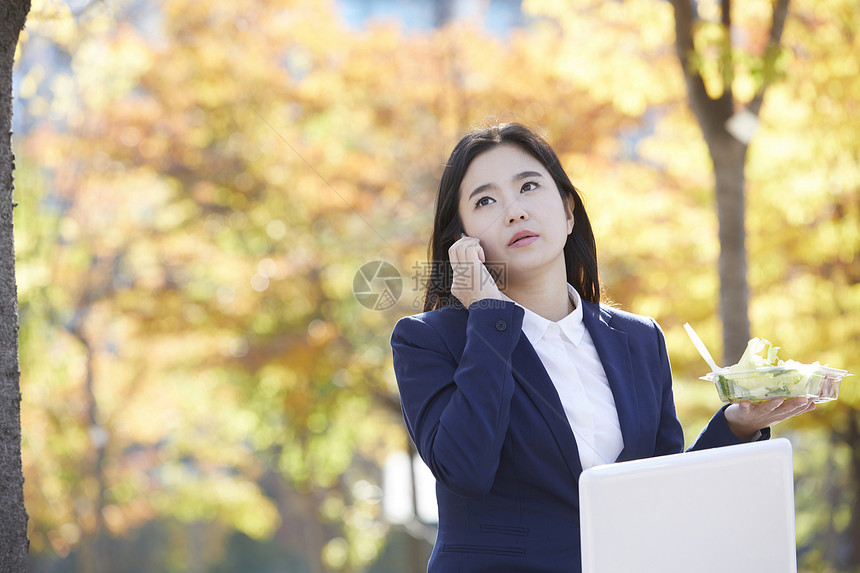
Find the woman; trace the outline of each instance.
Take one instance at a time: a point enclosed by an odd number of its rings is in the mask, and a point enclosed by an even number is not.
[[[652,319],[601,306],[594,237],[581,199],[546,141],[521,124],[504,124],[468,133],[453,150],[439,186],[430,252],[432,261],[423,314],[399,320],[391,337],[394,365],[408,432],[437,481],[439,532],[428,571],[556,571],[568,573],[580,570],[578,479],[583,469],[599,464],[681,452],[684,440],[674,407],[669,361],[662,332]],[[805,399],[728,405],[717,412],[690,449],[702,449],[769,437],[769,425],[815,407]]]

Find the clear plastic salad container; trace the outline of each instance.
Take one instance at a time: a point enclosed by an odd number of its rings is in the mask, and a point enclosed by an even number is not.
[[[700,379],[714,382],[720,398],[724,402],[750,401],[754,402],[777,398],[807,397],[818,403],[834,400],[838,397],[839,388],[843,377],[850,374],[846,371],[816,364],[805,365],[798,367],[777,366],[761,367],[747,370],[721,369],[707,374]]]

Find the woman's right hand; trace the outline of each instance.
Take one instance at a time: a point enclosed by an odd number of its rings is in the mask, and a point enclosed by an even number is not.
[[[448,250],[449,257],[453,272],[451,292],[467,309],[473,302],[487,298],[503,300],[500,290],[485,265],[485,255],[478,239],[463,234]]]

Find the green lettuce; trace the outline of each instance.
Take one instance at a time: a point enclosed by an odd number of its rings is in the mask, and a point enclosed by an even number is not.
[[[719,372],[716,381],[723,395],[731,399],[740,399],[745,398],[761,400],[779,396],[806,396],[810,391],[810,380],[818,371],[819,363],[805,364],[792,360],[783,361],[777,357],[779,347],[775,347],[766,339],[755,337],[748,342],[746,349],[738,363]]]

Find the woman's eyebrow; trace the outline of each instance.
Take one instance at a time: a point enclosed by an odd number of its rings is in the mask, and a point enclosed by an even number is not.
[[[543,177],[543,174],[533,171],[525,171],[515,175],[512,179],[512,183],[523,179],[537,177]]]
[[[543,177],[543,174],[533,171],[523,171],[513,176],[511,180],[512,182],[516,182],[528,178]],[[473,196],[488,190],[496,188],[495,184],[487,183],[476,187],[469,195],[469,199],[471,200]]]
[[[469,201],[474,196],[485,191],[496,188],[495,184],[489,183],[481,185],[476,188],[471,192],[469,196]]]

